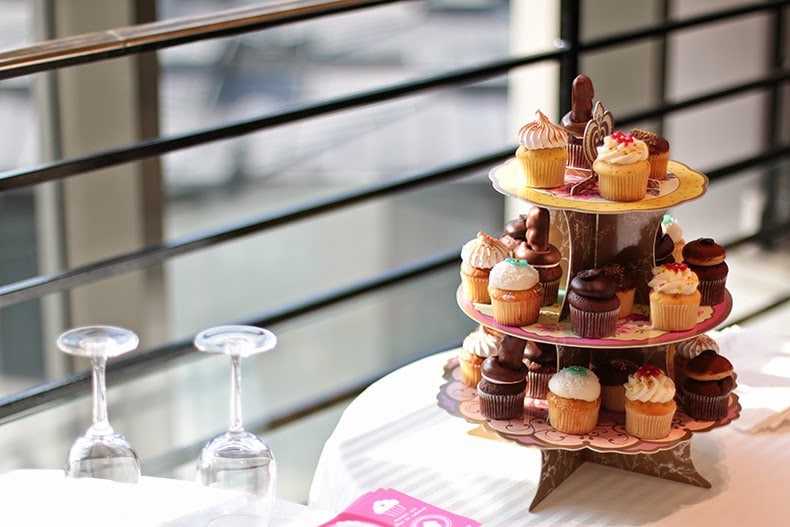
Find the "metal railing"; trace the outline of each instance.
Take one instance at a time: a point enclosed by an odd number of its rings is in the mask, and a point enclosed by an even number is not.
[[[631,44],[648,39],[664,39],[674,32],[760,13],[769,14],[773,19],[769,61],[772,66],[768,75],[678,101],[661,103],[618,118],[618,125],[627,125],[650,119],[661,119],[674,112],[748,93],[768,91],[775,110],[790,76],[783,50],[787,27],[786,13],[790,0],[745,5],[682,20],[666,20],[656,25],[585,41],[579,37],[579,1],[563,1],[562,43],[542,53],[502,59],[299,107],[272,114],[253,116],[227,124],[143,141],[108,150],[0,173],[0,192],[36,185],[246,134],[313,117],[434,90],[492,79],[521,66],[550,61],[560,64],[560,86],[568,86],[579,70],[579,59],[589,52]],[[0,54],[0,80],[208,39],[260,30],[312,18],[389,3],[385,1],[352,1],[318,2],[299,1],[247,7],[203,16],[154,23],[41,43]],[[340,194],[274,215],[256,217],[242,223],[148,247],[72,269],[0,286],[0,308],[163,263],[171,258],[377,198],[401,193],[418,187],[449,182],[510,157],[516,145],[452,165],[432,169]],[[268,326],[409,280],[458,263],[455,250],[364,281],[240,322]],[[90,382],[89,372],[83,372],[42,384],[0,400],[0,423],[44,409],[86,391]],[[764,183],[769,190],[779,178],[779,162],[787,161],[790,145],[780,142],[780,119],[767,119],[765,151],[706,172],[712,183],[750,169],[764,169]],[[191,341],[174,342],[116,362],[109,367],[116,379],[130,379],[149,373],[193,350]],[[372,379],[366,379],[257,424],[258,429],[273,428],[350,398],[361,391]],[[731,245],[757,241],[767,244],[790,231],[789,223],[779,223],[775,203],[767,204],[760,231]],[[158,463],[163,466],[194,457],[189,447]],[[561,113],[570,110],[569,95],[565,89],[561,94]]]

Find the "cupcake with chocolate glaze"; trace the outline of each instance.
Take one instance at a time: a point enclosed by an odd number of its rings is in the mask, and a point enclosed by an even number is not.
[[[524,185],[533,188],[552,188],[564,185],[565,179],[565,169],[568,156],[567,146],[568,142],[566,131],[553,123],[538,109],[535,120],[524,125],[519,131],[519,146],[515,154],[524,178]]]
[[[601,268],[602,272],[607,276],[611,277],[615,281],[616,287],[615,294],[620,301],[620,306],[618,314],[618,318],[626,317],[630,315],[633,309],[636,288],[634,279],[631,273],[627,271],[626,267],[618,263],[612,262],[605,265]]]
[[[710,238],[699,238],[686,244],[683,250],[683,260],[696,275],[699,279],[699,290],[701,294],[700,305],[709,306],[719,304],[725,300],[726,281],[728,274],[728,266],[725,260],[726,254],[725,249]]]
[[[525,260],[538,271],[539,281],[544,290],[543,306],[551,305],[557,302],[560,280],[563,273],[561,266],[561,254],[557,247],[549,243],[550,221],[550,214],[548,209],[534,205],[525,216],[524,241],[517,244],[512,251],[515,258]]]
[[[622,358],[615,358],[607,361],[597,366],[594,370],[600,381],[601,385],[601,389],[602,407],[607,410],[615,412],[625,412],[625,385],[628,381],[628,377],[634,373],[639,369],[639,365],[630,360]]]
[[[582,366],[569,366],[558,371],[549,382],[549,390],[547,397],[549,423],[558,431],[571,434],[586,434],[593,430],[597,425],[601,401],[601,388],[599,380],[595,374],[587,368]]]
[[[671,430],[672,422],[677,406],[675,401],[676,389],[672,380],[661,369],[654,366],[644,365],[628,377],[625,387],[625,419],[626,430],[629,434],[644,439],[659,439],[667,436]]]
[[[653,132],[641,129],[633,129],[631,133],[633,137],[642,141],[647,145],[648,151],[648,161],[650,164],[650,171],[649,178],[660,181],[666,178],[668,164],[670,152],[669,142],[663,137]]]
[[[616,284],[612,278],[604,274],[601,269],[587,269],[579,272],[571,281],[567,301],[570,307],[571,328],[574,333],[584,338],[591,338],[596,339],[609,337],[615,335],[620,306],[620,302],[616,295]]]
[[[674,244],[672,237],[668,234],[663,232],[661,228],[656,231],[656,236],[654,248],[654,265],[659,266],[671,263],[675,263]]]
[[[488,419],[511,419],[523,415],[526,384],[527,367],[522,360],[526,341],[506,334],[500,344],[497,354],[486,358],[481,367],[481,374],[482,378],[477,387],[481,413]]]
[[[464,295],[470,302],[487,304],[491,302],[488,290],[489,275],[492,268],[499,262],[509,256],[509,251],[503,243],[484,232],[480,231],[475,238],[464,244],[461,250],[461,264],[460,273]]]
[[[735,386],[734,370],[729,360],[712,350],[706,350],[687,362],[686,369],[687,378],[683,385],[683,403],[687,414],[694,419],[706,421],[714,421],[722,419],[727,415],[729,404],[729,395]]]
[[[692,338],[672,344],[670,346],[670,354],[671,374],[676,385],[682,388],[687,377],[686,372],[686,366],[690,360],[707,350],[711,350],[717,353],[719,352],[719,347],[716,341],[707,334],[701,334]]]
[[[587,75],[581,74],[574,79],[571,89],[571,110],[561,118],[560,125],[568,132],[568,166],[588,170],[592,167],[585,153],[583,141],[586,127],[593,117],[594,100],[594,88],[591,80]]]
[[[556,345],[548,343],[544,343],[528,340],[524,352],[524,362],[527,366],[528,370],[527,377],[527,387],[526,396],[536,399],[545,399],[548,391],[548,384],[550,379],[557,372],[557,352]]]
[[[504,334],[480,325],[473,331],[464,338],[458,358],[462,384],[475,388],[481,379],[481,365],[486,358],[497,353]]]

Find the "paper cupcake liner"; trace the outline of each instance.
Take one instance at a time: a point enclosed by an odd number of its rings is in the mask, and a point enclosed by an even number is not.
[[[476,387],[482,378],[481,369],[481,363],[474,364],[468,361],[459,358],[459,365],[462,383],[471,387]]]
[[[521,156],[519,159],[524,177],[525,186],[533,188],[552,188],[561,186],[565,184],[565,177],[566,159],[553,159],[544,161],[533,157],[526,158]]]
[[[548,419],[550,424],[557,430],[564,433],[575,434],[586,434],[593,430],[597,425],[599,410],[599,406],[582,408],[575,408],[575,407],[559,409],[549,401],[548,408]]]
[[[698,288],[701,294],[700,305],[707,306],[712,306],[723,302],[725,298],[726,282],[726,278],[715,280],[700,281]]]
[[[526,326],[535,323],[539,317],[541,304],[543,295],[527,298],[529,299],[522,301],[511,301],[495,298],[491,298],[492,316],[496,322],[503,325],[517,327]]]
[[[632,435],[644,439],[659,439],[667,436],[671,429],[674,411],[663,415],[652,415],[644,414],[634,411],[627,403],[625,406],[625,421],[626,431]]]
[[[634,288],[623,291],[617,291],[616,295],[620,301],[620,307],[618,313],[618,318],[623,318],[631,314],[633,309],[635,294],[635,288]]]
[[[517,394],[507,395],[492,395],[478,391],[478,395],[480,403],[480,410],[482,415],[490,419],[512,419],[523,415],[525,391],[523,390]]]
[[[684,331],[692,328],[696,325],[697,315],[699,304],[681,305],[676,305],[664,304],[651,300],[650,303],[650,317],[652,325],[655,329],[667,331]]]
[[[618,309],[605,312],[592,312],[580,310],[571,305],[570,307],[571,325],[572,331],[579,336],[585,338],[606,338],[615,334],[619,310],[619,306]]]
[[[604,409],[615,412],[625,412],[625,389],[623,385],[610,386],[602,385],[601,388],[601,405]]]
[[[536,399],[545,399],[548,392],[548,385],[549,381],[554,374],[550,373],[528,372],[527,377],[527,383],[526,396]]]
[[[667,170],[669,158],[669,152],[651,155],[647,158],[650,166],[649,178],[660,181],[666,179]]]
[[[716,421],[722,419],[727,415],[729,407],[729,394],[718,396],[707,396],[696,394],[683,390],[683,402],[686,413],[694,419],[705,421]]]
[[[591,166],[584,152],[583,142],[573,143],[569,137],[568,152],[568,167],[590,170]]]
[[[613,201],[624,202],[637,201],[643,199],[646,195],[649,176],[649,164],[645,163],[644,170],[641,170],[637,167],[632,167],[624,166],[622,174],[612,174],[606,169],[602,169],[600,165],[596,165],[598,169],[598,190],[601,197]]]
[[[541,304],[544,306],[548,306],[553,304],[557,302],[559,289],[559,284],[560,280],[559,278],[553,281],[545,282],[540,282],[544,289],[543,303]]]
[[[490,304],[491,302],[488,290],[488,279],[471,277],[461,272],[461,278],[464,296],[472,302],[477,303]]]

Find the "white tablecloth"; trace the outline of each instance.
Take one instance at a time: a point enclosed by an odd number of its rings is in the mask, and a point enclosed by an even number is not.
[[[529,509],[540,474],[540,451],[494,437],[474,425],[439,408],[436,399],[445,364],[457,351],[441,353],[406,366],[370,386],[346,410],[324,448],[312,484],[309,505],[326,510],[339,512],[361,493],[381,487],[392,487],[435,505],[480,521],[487,526],[583,525],[588,526],[656,525],[669,526],[710,525],[786,525],[787,480],[790,476],[790,426],[757,433],[745,431],[769,414],[767,401],[777,409],[790,407],[790,340],[749,329],[733,329],[716,336],[723,354],[735,364],[743,409],[742,419],[709,432],[695,434],[691,443],[692,459],[699,473],[713,485],[708,489],[585,462],[530,513]]]
[[[244,498],[238,493],[206,488],[192,482],[143,476],[138,484],[126,484],[97,479],[67,479],[62,471],[50,470],[16,470],[0,473],[0,526],[45,526],[116,527],[203,527],[216,517],[227,516],[228,521],[221,525],[228,527],[252,525]],[[312,527],[330,519],[333,514],[282,500],[277,500],[271,527]]]

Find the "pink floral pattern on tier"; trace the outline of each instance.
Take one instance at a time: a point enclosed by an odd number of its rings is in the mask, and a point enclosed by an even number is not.
[[[597,452],[616,452],[630,454],[650,453],[674,448],[681,442],[690,439],[694,433],[705,432],[729,423],[740,415],[740,406],[737,395],[731,393],[727,416],[718,421],[696,421],[679,409],[674,416],[670,433],[667,437],[655,440],[642,440],[627,433],[625,429],[625,414],[601,410],[597,427],[587,434],[580,435],[560,433],[547,422],[547,408],[545,400],[526,398],[524,416],[508,420],[487,420],[481,413],[476,390],[461,383],[457,358],[451,358],[445,366],[444,383],[440,388],[437,400],[440,407],[454,415],[480,425],[499,436],[525,446],[531,446],[546,449],[577,450],[587,448]]]

